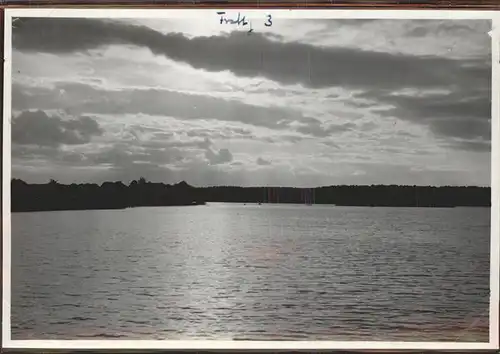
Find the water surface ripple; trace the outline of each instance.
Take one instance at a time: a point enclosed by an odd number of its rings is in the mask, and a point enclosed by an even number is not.
[[[103,211],[68,211],[12,214],[12,339],[208,339],[307,340],[488,341],[488,325],[490,208],[381,208],[281,205],[212,204],[205,206],[150,208]]]

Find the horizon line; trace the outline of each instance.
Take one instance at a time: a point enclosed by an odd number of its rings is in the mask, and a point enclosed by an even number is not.
[[[429,185],[393,184],[343,184],[321,185],[314,187],[284,186],[264,186],[260,185],[249,186],[227,185],[214,185],[196,186],[184,180],[175,183],[159,182],[155,182],[144,179],[143,183],[150,184],[162,184],[166,186],[175,186],[181,184],[186,184],[191,187],[196,188],[281,188],[304,189],[313,189],[333,187],[410,187],[433,188],[491,188],[491,185],[486,186],[476,185]],[[111,183],[113,184],[120,183],[127,187],[131,186],[133,182],[137,182],[139,185],[140,178],[132,180],[128,183],[121,180],[97,182],[83,182],[61,183],[55,179],[51,179],[47,182],[41,183],[30,183],[25,181],[21,178],[15,178],[11,178],[11,183],[15,180],[21,181],[28,185],[45,185],[56,182],[54,183],[67,186],[76,185],[96,185],[100,187],[107,183]]]

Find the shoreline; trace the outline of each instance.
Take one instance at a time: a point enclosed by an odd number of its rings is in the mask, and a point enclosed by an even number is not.
[[[209,204],[238,204],[252,206],[300,206],[304,207],[315,206],[321,206],[335,208],[389,208],[412,209],[445,209],[468,208],[491,208],[491,206],[419,206],[411,205],[407,206],[377,205],[370,206],[364,205],[345,205],[323,204],[312,204],[312,205],[293,203],[263,203],[260,205],[256,203],[232,202],[212,202],[212,203],[185,205],[187,204],[172,205],[149,205],[126,207],[121,207],[113,208],[109,207],[91,208],[74,208],[46,209],[24,210],[11,210],[11,214],[18,213],[44,212],[67,211],[106,211],[121,210],[143,208],[158,208],[181,207],[190,207],[209,206]]]
[[[445,186],[441,187],[426,186],[382,185],[337,185],[308,188],[282,187],[236,187],[232,186],[194,187],[185,182],[174,184],[154,183],[141,179],[126,185],[122,182],[105,182],[101,184],[61,184],[53,180],[46,184],[30,184],[14,178],[11,182],[11,212],[59,211],[68,210],[112,210],[136,207],[156,207],[202,205],[209,203],[242,203],[268,205],[272,204],[325,205],[352,207],[393,207],[442,208],[465,207],[491,207],[491,188],[470,186],[464,187]]]

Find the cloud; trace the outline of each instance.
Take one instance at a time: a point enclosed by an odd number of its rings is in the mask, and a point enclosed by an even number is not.
[[[326,125],[322,124],[318,121],[312,120],[305,124],[297,128],[297,131],[306,135],[310,135],[316,137],[327,137],[337,133],[341,133],[349,131],[357,128],[357,125],[353,123],[335,124]]]
[[[209,138],[205,138],[203,143],[200,147],[205,150],[205,157],[210,165],[216,165],[228,163],[234,160],[231,152],[226,148],[221,149],[217,151],[216,149],[212,148],[213,143]]]
[[[103,132],[99,125],[94,119],[84,116],[77,119],[68,120],[64,120],[60,117],[47,115],[44,111],[39,110],[35,111],[24,111],[12,121],[12,143],[17,144],[48,146],[58,146],[62,144],[71,145],[85,144],[90,142],[92,137],[101,135]]]
[[[459,59],[474,58],[486,61],[491,60],[486,54],[491,44],[491,39],[487,34],[491,29],[491,20],[472,19],[462,20],[421,20],[381,19],[364,21],[357,19],[329,19],[318,22],[323,25],[315,31],[307,32],[303,34],[306,38],[300,40],[306,43],[326,44],[332,46],[354,47],[363,49],[395,53],[402,53],[415,56],[424,56],[428,55]]]
[[[12,158],[14,159],[27,160],[31,161],[36,160],[42,160],[49,159],[53,160],[62,159],[62,153],[57,147],[53,146],[22,145],[16,144],[12,144]]]
[[[486,152],[490,153],[491,151],[491,143],[490,141],[470,140],[462,140],[458,139],[444,144],[454,149],[460,149],[469,151],[474,152]]]
[[[380,52],[341,47],[324,47],[294,42],[276,42],[257,32],[250,36],[240,31],[235,31],[227,35],[189,38],[179,33],[164,34],[147,27],[94,19],[32,18],[22,18],[13,30],[13,48],[22,51],[35,51],[59,54],[86,51],[108,45],[117,44],[133,45],[150,49],[153,53],[186,63],[195,68],[215,72],[228,70],[239,76],[252,77],[262,76],[286,84],[300,83],[310,87],[332,87],[401,89],[409,86],[423,88],[474,86],[487,84],[490,80],[491,70],[484,60],[459,60],[442,57],[418,56]],[[487,58],[489,53],[483,53]]]
[[[321,143],[327,146],[332,147],[336,149],[340,149],[340,146],[334,142],[332,141],[324,141]]]
[[[158,178],[160,171],[179,168],[191,161],[199,161],[202,167],[200,153],[208,150],[211,142],[195,139],[188,141],[176,141],[171,139],[167,141],[116,141],[96,146],[73,145],[70,149],[57,146],[13,145],[12,149],[13,165],[22,166],[42,166],[50,167],[54,170],[71,172],[71,170],[83,168],[88,169],[95,169],[100,174],[110,175],[116,172],[125,171],[135,179],[141,176],[141,171],[147,169],[150,173],[154,170]],[[225,153],[221,152],[219,159],[225,157]]]
[[[243,128],[234,127],[228,126],[212,128],[192,128],[186,131],[186,135],[190,137],[199,137],[213,139],[225,139],[223,140],[232,139],[254,139],[255,137],[251,130]]]
[[[220,149],[218,152],[211,149],[212,148],[207,148],[206,153],[205,151],[205,156],[211,165],[214,165],[227,163],[232,161],[233,157],[231,153],[228,149],[224,148],[225,149]]]
[[[406,35],[412,37],[442,36],[449,35],[458,38],[473,34],[482,33],[487,33],[491,28],[491,22],[482,20],[452,21],[438,21],[439,25],[429,26],[432,22],[436,23],[435,21],[423,20],[412,20]]]
[[[266,166],[271,165],[271,162],[264,159],[260,157],[256,161],[258,165],[262,166]]]
[[[156,116],[171,116],[181,119],[216,119],[229,122],[239,122],[271,128],[279,128],[286,127],[284,120],[296,119],[301,120],[302,116],[299,112],[279,107],[266,107],[242,103],[235,100],[212,97],[207,95],[189,94],[170,90],[154,89],[134,89],[106,90],[83,84],[71,83],[59,83],[53,89],[39,88],[26,88],[16,87],[13,97],[13,107],[17,109],[34,106],[43,107],[47,109],[62,108],[81,113],[85,112],[97,114],[144,114]],[[59,94],[60,90],[64,90],[64,95]]]
[[[326,127],[316,118],[302,116],[301,112],[289,108],[278,106],[267,107],[244,103],[234,99],[227,99],[197,94],[189,94],[170,90],[154,89],[134,89],[106,90],[83,84],[71,83],[60,83],[51,88],[29,87],[13,84],[13,108],[19,110],[32,108],[55,109],[64,109],[74,114],[106,114],[110,115],[139,114],[174,117],[183,120],[206,120],[210,119],[227,122],[235,122],[277,130],[294,130],[303,134],[319,137],[323,137],[348,130],[352,126],[350,122],[345,125],[330,125]],[[248,134],[247,130],[241,128],[235,133]],[[65,93],[60,94],[61,90]]]
[[[380,115],[409,121],[413,123],[425,125],[438,137],[462,140],[463,144],[457,143],[452,145],[459,148],[476,150],[480,147],[486,148],[491,140],[491,100],[490,92],[485,90],[478,90],[472,95],[468,96],[459,91],[448,93],[421,95],[414,93],[410,95],[396,95],[383,91],[374,91],[365,93],[360,96],[374,98],[379,102],[393,107],[376,111]]]

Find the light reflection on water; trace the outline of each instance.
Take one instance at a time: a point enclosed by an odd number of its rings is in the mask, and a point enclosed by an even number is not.
[[[13,214],[12,219],[12,339],[132,339],[238,339],[335,340],[488,341],[489,251],[490,208],[427,209],[423,208],[357,208],[322,206],[212,204],[207,206],[126,209],[110,211],[73,211]]]

